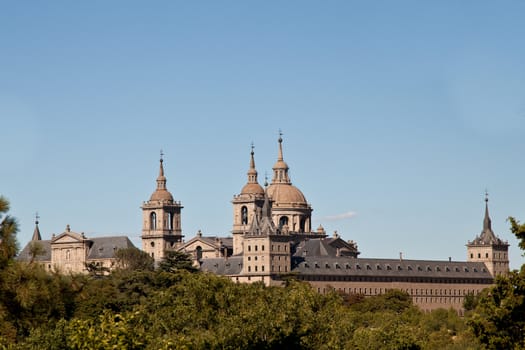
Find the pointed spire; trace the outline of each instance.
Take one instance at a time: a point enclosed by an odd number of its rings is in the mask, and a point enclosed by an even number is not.
[[[491,220],[489,215],[488,204],[488,194],[489,193],[485,192],[485,202],[486,204],[485,209],[485,213],[483,225],[483,231],[489,230],[492,231],[491,224]]]
[[[291,184],[290,177],[289,179],[288,172],[289,168],[286,162],[284,161],[283,156],[282,144],[283,140],[282,137],[283,133],[279,129],[279,137],[278,141],[279,145],[278,158],[276,163],[275,163],[273,168],[274,174],[272,181],[272,183],[280,183]]]
[[[251,184],[257,183],[257,176],[258,174],[255,167],[254,154],[254,145],[252,141],[251,147],[251,151],[250,166],[247,174],[248,176],[248,183],[253,183]]]
[[[250,165],[247,174],[247,184],[242,188],[241,193],[242,194],[259,195],[263,195],[264,191],[262,187],[259,184],[257,178],[258,174],[255,167],[254,152],[254,146],[252,141],[251,147],[250,160]]]
[[[271,209],[267,192],[267,190],[265,190],[263,207],[262,208],[262,217],[265,218],[269,218],[271,221]]]
[[[39,216],[37,212],[35,215],[35,227],[34,232],[32,237],[32,241],[39,241],[43,239],[41,239],[41,235],[40,233],[38,223],[39,225]]]
[[[492,229],[491,224],[491,220],[489,215],[488,204],[488,194],[489,193],[485,192],[485,214],[483,222],[483,229],[479,237],[479,240],[485,244],[491,244],[495,243],[499,240],[498,239]]]
[[[279,130],[279,140],[278,138],[279,146],[278,161],[283,161],[282,140],[283,142],[282,135],[283,135],[281,130]]]
[[[165,190],[166,188],[166,178],[164,175],[163,160],[163,156],[164,154],[162,150],[160,152],[160,164],[159,175],[157,179],[157,190]]]
[[[164,154],[162,150],[160,152],[160,157],[159,174],[156,180],[157,187],[155,191],[150,198],[150,200],[163,201],[173,201],[173,197],[167,189],[166,183],[167,181],[165,175],[164,177],[163,158]]]

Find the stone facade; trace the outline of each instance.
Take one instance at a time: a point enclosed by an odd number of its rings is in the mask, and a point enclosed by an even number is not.
[[[281,285],[284,279],[290,277],[309,282],[320,294],[330,291],[359,294],[367,296],[381,294],[391,289],[398,289],[407,292],[421,309],[429,311],[438,308],[453,308],[462,314],[465,295],[474,295],[492,284],[496,275],[508,272],[508,243],[497,238],[491,228],[487,204],[482,234],[467,244],[468,261],[436,261],[392,259],[361,259],[355,242],[342,240],[337,233],[329,239],[321,226],[315,231],[311,231],[311,214],[313,210],[300,190],[292,185],[288,172],[289,168],[283,157],[282,140],[279,136],[278,159],[274,166],[272,183],[264,189],[257,182],[253,148],[251,154],[247,183],[233,199],[233,252],[231,256],[217,253],[208,255],[195,253],[193,240],[180,246],[179,250],[188,252],[196,258],[196,263],[202,270],[229,277],[234,281],[244,283],[262,282],[268,285]],[[199,240],[203,242],[204,238],[200,233]]]
[[[107,273],[116,267],[116,263],[115,252],[119,249],[131,248],[135,246],[126,236],[117,236],[88,238],[82,233],[72,232],[68,224],[64,233],[57,235],[53,234],[51,240],[42,240],[37,220],[32,240],[26,245],[17,258],[20,261],[39,264],[48,271],[53,271],[65,273],[87,273],[90,268],[100,271],[102,273]]]

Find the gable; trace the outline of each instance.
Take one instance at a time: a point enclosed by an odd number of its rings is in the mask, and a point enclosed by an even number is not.
[[[80,236],[80,235],[68,232],[65,232],[60,235],[52,240],[52,244],[71,243],[80,243],[85,239]]]
[[[201,239],[196,239],[189,242],[181,247],[180,250],[186,250],[191,251],[196,250],[199,245],[204,251],[217,249],[218,247],[217,245],[211,244]]]

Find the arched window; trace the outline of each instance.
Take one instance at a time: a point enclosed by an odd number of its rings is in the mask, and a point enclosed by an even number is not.
[[[202,258],[202,248],[201,246],[197,246],[196,251],[196,256],[198,260],[201,260]]]
[[[305,232],[305,228],[306,218],[305,219],[304,217],[300,219],[300,223],[299,232]]]
[[[172,229],[173,231],[173,213],[168,213],[168,218],[167,227],[168,225],[167,229],[171,231]]]
[[[155,242],[152,241],[150,244],[152,248],[155,246]]]
[[[281,218],[280,216],[279,223],[279,227],[281,228],[286,225],[288,225],[288,217],[286,216],[282,216]]]
[[[155,212],[151,212],[150,215],[150,230],[156,230],[156,214]]]
[[[248,210],[246,206],[243,206],[241,209],[241,223],[244,225],[248,224]]]
[[[66,260],[70,260],[71,256],[71,253],[69,249],[67,250],[66,251]]]

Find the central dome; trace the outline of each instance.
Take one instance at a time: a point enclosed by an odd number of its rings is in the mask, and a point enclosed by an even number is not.
[[[282,183],[273,183],[267,187],[268,196],[273,200],[274,205],[278,206],[281,204],[292,204],[308,205],[305,197],[301,191],[296,187],[290,184]]]

